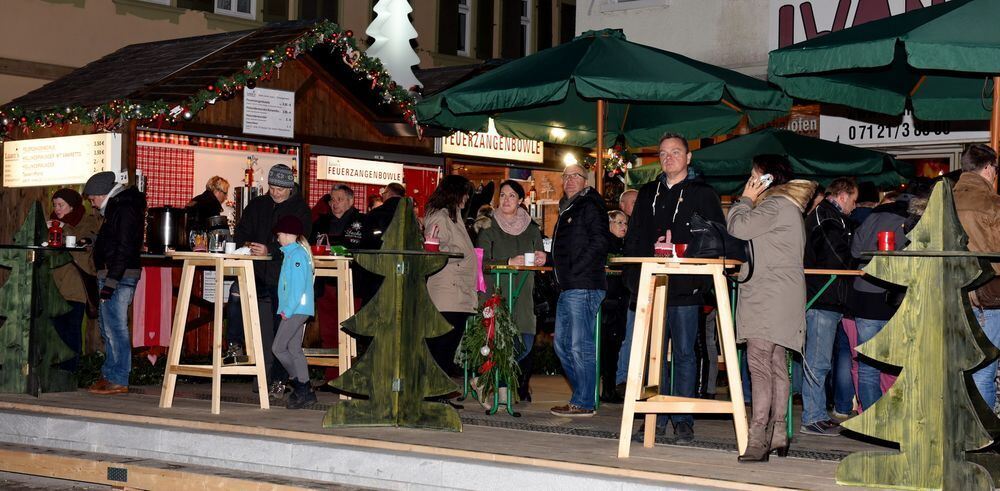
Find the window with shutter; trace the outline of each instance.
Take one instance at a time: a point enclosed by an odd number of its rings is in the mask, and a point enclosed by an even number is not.
[[[476,56],[480,59],[489,59],[493,57],[494,27],[494,0],[478,0],[474,14],[476,17]]]
[[[538,51],[552,47],[553,29],[552,0],[536,0],[537,4],[537,34],[536,47]]]
[[[339,17],[339,0],[299,0],[299,19],[306,20],[312,20],[327,19],[337,23]]]
[[[521,10],[523,6],[523,0],[501,0],[501,17],[500,22],[501,30],[500,35],[501,53],[501,57],[506,58],[518,58],[521,54],[521,43],[523,38],[521,36]]]
[[[454,55],[458,54],[459,22],[459,0],[439,0],[438,33],[438,53],[449,55]]]

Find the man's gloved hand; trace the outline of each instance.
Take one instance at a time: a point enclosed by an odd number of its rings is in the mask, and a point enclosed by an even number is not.
[[[115,288],[108,286],[104,286],[100,291],[99,295],[101,300],[110,300],[115,290]]]

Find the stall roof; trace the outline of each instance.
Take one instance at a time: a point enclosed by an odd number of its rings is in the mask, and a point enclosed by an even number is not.
[[[415,75],[422,82],[422,94],[427,97],[469,79],[498,67],[510,60],[504,59],[490,59],[481,63],[465,65],[429,68],[414,70]]]
[[[129,45],[73,71],[67,75],[13,100],[0,109],[16,108],[23,111],[51,111],[73,106],[94,107],[117,100],[145,103],[163,101],[171,105],[180,104],[222,77],[228,77],[246,68],[248,60],[260,59],[270,51],[296,39],[318,25],[311,21],[292,21],[270,24],[258,29]],[[390,120],[401,123],[401,127],[408,126],[394,108],[379,104],[381,97],[370,93],[369,82],[356,80],[344,64],[321,48],[309,54],[337,80],[349,88],[348,92],[382,122],[375,124],[385,133],[397,133]]]

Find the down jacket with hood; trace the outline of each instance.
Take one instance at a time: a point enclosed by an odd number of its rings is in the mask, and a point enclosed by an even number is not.
[[[106,206],[103,211],[104,220],[98,231],[94,247],[94,263],[99,278],[105,278],[105,287],[116,288],[119,281],[124,277],[139,278],[141,270],[140,257],[143,245],[143,234],[146,206],[146,196],[133,187],[120,188],[116,187],[108,196]]]
[[[602,196],[592,187],[587,187],[570,200],[564,199],[560,204],[560,213],[553,234],[552,257],[555,279],[562,290],[580,289],[591,290],[607,290],[606,266],[609,243],[608,237],[609,223]]]

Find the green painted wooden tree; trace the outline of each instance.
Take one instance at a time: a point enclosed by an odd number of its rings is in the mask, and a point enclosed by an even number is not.
[[[36,256],[36,252],[23,249],[0,249],[0,266],[10,270],[9,279],[0,289],[0,315],[4,320],[0,328],[0,392],[31,393],[76,390],[75,374],[61,369],[57,365],[72,358],[74,353],[62,340],[54,328],[53,318],[68,312],[70,307],[60,294],[53,279],[52,270],[72,260],[68,253],[45,253],[44,257]],[[38,244],[47,239],[47,230],[41,204],[36,202],[30,210],[24,223],[14,237],[14,245]]]
[[[844,459],[836,470],[839,484],[916,489],[992,489],[992,481],[986,469],[967,460],[966,452],[983,448],[993,441],[987,427],[977,414],[976,407],[986,409],[981,397],[969,381],[967,373],[988,359],[996,359],[997,353],[973,317],[967,295],[963,289],[982,274],[979,260],[966,250],[968,239],[957,218],[949,184],[942,181],[936,185],[925,213],[916,228],[908,234],[911,243],[900,256],[876,256],[864,270],[872,276],[908,287],[904,301],[895,315],[878,335],[857,348],[868,357],[903,368],[899,378],[879,401],[859,416],[843,423],[844,428],[899,444],[900,451],[855,453]]]
[[[344,323],[345,329],[353,333],[373,337],[370,346],[352,367],[331,383],[333,387],[368,398],[344,401],[331,407],[324,418],[323,427],[346,426],[398,426],[443,429],[461,431],[461,422],[457,411],[448,405],[426,401],[425,397],[442,396],[458,389],[454,383],[432,358],[425,339],[442,335],[452,329],[435,307],[428,294],[425,278],[444,267],[448,259],[443,255],[422,254],[423,241],[410,199],[400,201],[392,223],[383,234],[382,254],[356,254],[355,260],[362,267],[385,278],[375,296],[358,312]]]

